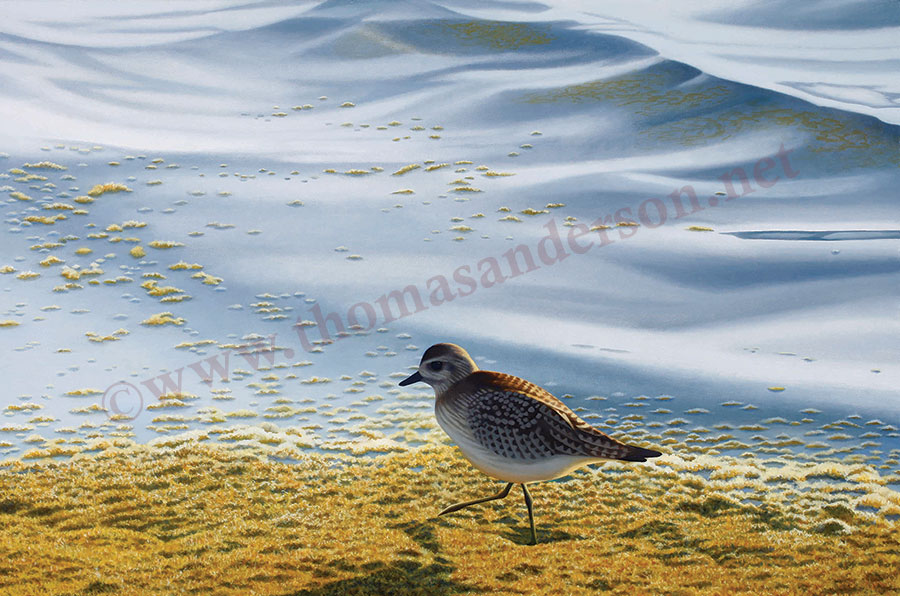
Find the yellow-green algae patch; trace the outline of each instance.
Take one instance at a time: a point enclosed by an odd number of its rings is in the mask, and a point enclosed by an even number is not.
[[[33,169],[43,169],[64,170],[68,169],[64,166],[53,162],[47,161],[43,161],[35,163],[25,163],[22,167]]]
[[[141,322],[142,325],[151,326],[163,326],[169,324],[177,326],[183,325],[185,321],[183,318],[174,316],[171,312],[161,312],[153,315],[142,321]]]
[[[89,197],[97,197],[108,193],[129,192],[133,192],[130,188],[123,184],[110,182],[110,183],[99,184],[92,187],[87,193]]]
[[[405,174],[413,170],[418,169],[421,167],[419,164],[409,164],[402,167],[396,171],[391,174],[394,176],[400,176]]]
[[[611,464],[599,469],[579,472],[563,481],[533,485],[539,545],[530,547],[526,513],[519,494],[438,519],[435,514],[449,504],[494,493],[501,486],[477,472],[450,447],[430,446],[368,458],[295,449],[303,437],[286,432],[267,438],[266,452],[289,458],[292,463],[279,463],[238,447],[202,446],[214,432],[196,432],[191,443],[163,436],[144,447],[123,439],[87,441],[91,454],[46,442],[0,473],[0,546],[4,553],[0,587],[25,593],[406,594],[574,594],[619,593],[744,594],[895,593],[900,586],[895,570],[900,560],[896,545],[897,523],[875,514],[856,511],[851,497],[812,491],[787,494],[769,490],[755,476],[763,466],[736,467],[731,477],[711,479],[680,469],[692,463],[665,455],[661,464]],[[215,432],[238,443],[259,433],[236,426]],[[697,462],[695,468],[720,470],[713,459]],[[65,464],[48,458],[54,455],[73,455]],[[749,487],[755,503],[741,501]]]
[[[147,244],[153,248],[160,249],[167,249],[171,248],[184,246],[184,244],[180,242],[174,241],[155,240],[150,242]]]
[[[433,38],[438,35],[451,34],[460,44],[501,51],[509,51],[531,46],[549,45],[555,38],[551,33],[551,29],[549,25],[480,20],[463,22],[445,22],[428,25],[424,27],[424,32]]]
[[[740,103],[737,108],[728,104],[735,94],[734,88],[726,84],[685,85],[684,71],[671,65],[658,64],[639,72],[611,78],[584,82],[525,94],[522,100],[528,103],[539,104],[607,102],[644,117],[654,117],[677,110],[689,112],[700,106],[719,108],[713,115],[688,115],[664,119],[644,127],[639,134],[639,140],[657,145],[661,142],[670,142],[680,145],[704,145],[714,141],[721,142],[741,134],[762,130],[791,130],[803,133],[808,140],[805,145],[813,153],[841,153],[840,166],[847,168],[900,162],[895,138],[883,132],[877,121],[835,111],[831,112],[816,111],[755,100]]]

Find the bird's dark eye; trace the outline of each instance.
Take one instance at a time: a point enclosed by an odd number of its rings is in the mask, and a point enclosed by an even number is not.
[[[430,362],[428,365],[429,369],[436,372],[441,370],[443,366],[443,363],[439,361],[434,361],[436,362]]]

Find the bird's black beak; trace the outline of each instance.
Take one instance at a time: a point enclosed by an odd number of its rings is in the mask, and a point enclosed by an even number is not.
[[[417,382],[422,381],[422,375],[417,371],[399,383],[400,386],[406,386]]]

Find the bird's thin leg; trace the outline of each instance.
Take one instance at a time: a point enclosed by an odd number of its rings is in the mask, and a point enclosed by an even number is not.
[[[445,509],[437,515],[440,516],[457,511],[466,507],[490,501],[504,498],[508,495],[513,484],[514,483],[510,482],[498,493],[492,496],[456,504]]]
[[[537,538],[534,520],[533,511],[533,501],[531,496],[527,488],[526,484],[522,483],[521,485],[523,490],[525,501],[527,507],[530,525],[532,536],[532,544],[537,544]]]

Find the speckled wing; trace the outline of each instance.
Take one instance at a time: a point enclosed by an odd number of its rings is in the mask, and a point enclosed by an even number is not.
[[[645,461],[646,457],[654,457],[658,452],[622,444],[589,425],[551,394],[538,386],[515,376],[487,371],[479,371],[470,376],[467,391],[463,391],[468,412],[467,421],[476,439],[486,448],[503,457],[518,459],[535,459],[561,455],[583,456],[634,461]]]

